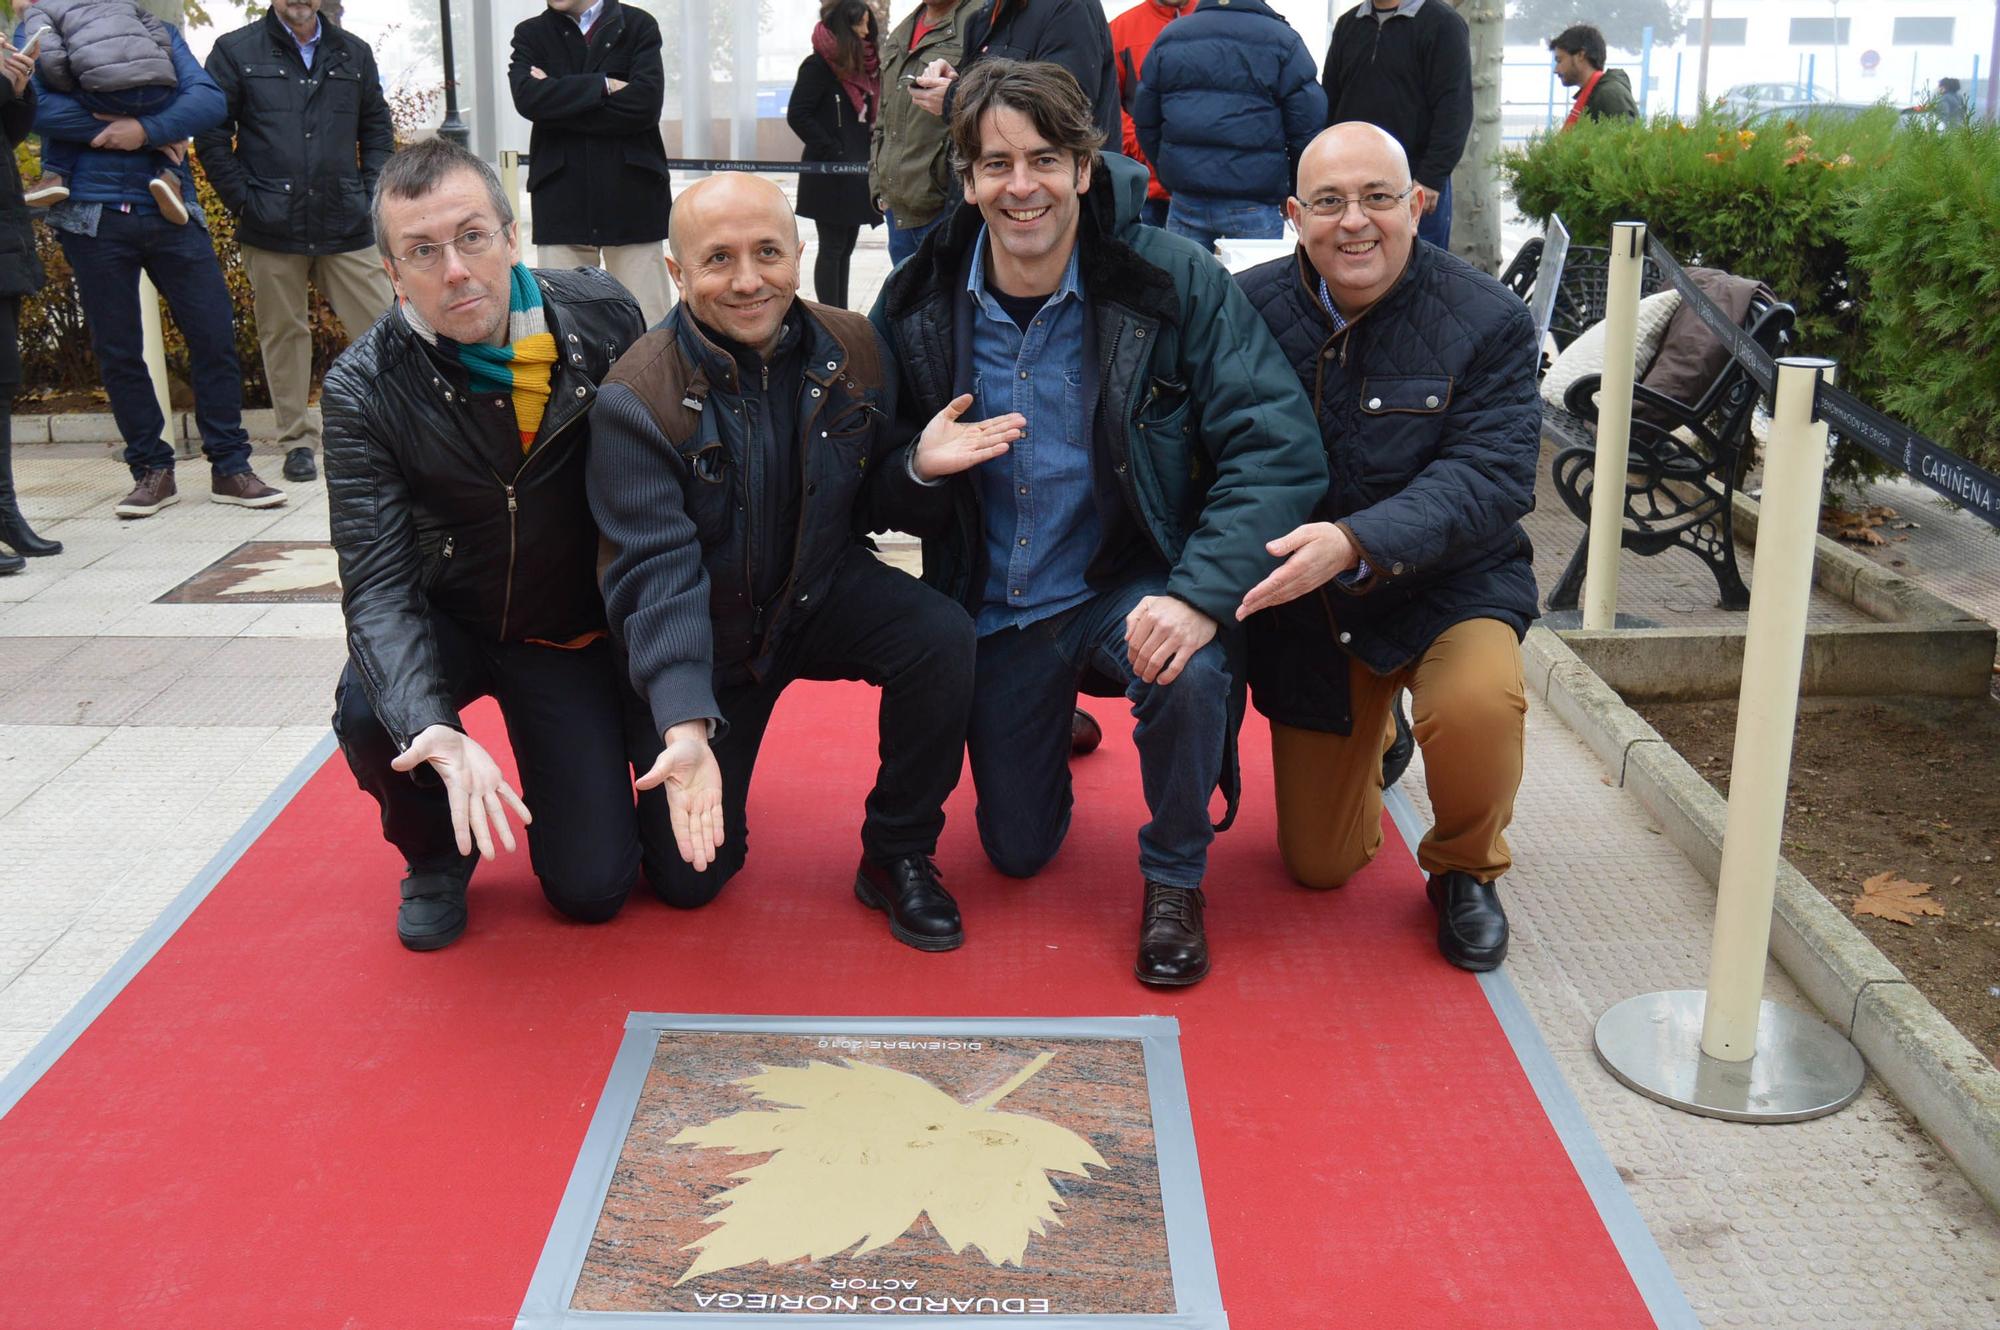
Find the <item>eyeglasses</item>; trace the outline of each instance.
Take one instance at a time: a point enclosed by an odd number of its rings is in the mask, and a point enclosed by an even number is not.
[[[1345,216],[1351,204],[1359,204],[1365,211],[1384,212],[1394,209],[1411,194],[1415,187],[1414,183],[1398,193],[1374,191],[1351,198],[1329,195],[1308,202],[1300,201],[1300,208],[1314,217],[1338,219]]]
[[[418,244],[406,253],[397,257],[397,262],[417,271],[426,271],[436,266],[441,260],[447,248],[454,249],[464,259],[484,254],[508,229],[504,226],[497,230],[472,229],[444,242]]]

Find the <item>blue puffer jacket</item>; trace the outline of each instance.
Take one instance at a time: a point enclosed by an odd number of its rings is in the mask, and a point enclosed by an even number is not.
[[[1163,29],[1147,58],[1131,114],[1142,149],[1169,192],[1279,204],[1291,193],[1297,162],[1305,147],[1326,123],[1326,103],[1311,56],[1299,35],[1262,0],[1202,0],[1195,11]]]
[[[34,127],[45,139],[67,140],[78,147],[80,156],[69,184],[71,201],[154,206],[148,185],[160,165],[153,149],[185,140],[222,122],[227,110],[224,95],[186,45],[178,29],[169,26],[174,67],[179,80],[177,95],[160,113],[139,117],[148,145],[133,151],[90,148],[89,144],[106,126],[74,96],[45,87],[37,74],[38,99]],[[183,196],[191,202],[196,196],[191,169],[185,160],[178,166]]]
[[[1268,718],[1300,728],[1348,734],[1347,657],[1382,676],[1408,665],[1453,624],[1477,618],[1497,619],[1523,635],[1538,611],[1529,540],[1519,521],[1533,506],[1541,418],[1533,321],[1524,303],[1495,280],[1454,256],[1418,240],[1402,279],[1345,330],[1338,333],[1317,297],[1317,276],[1302,249],[1239,274],[1238,279],[1311,397],[1329,463],[1330,489],[1317,518],[1344,526],[1372,570],[1364,580],[1332,581],[1318,591],[1255,616],[1249,621],[1250,678],[1255,704]]]

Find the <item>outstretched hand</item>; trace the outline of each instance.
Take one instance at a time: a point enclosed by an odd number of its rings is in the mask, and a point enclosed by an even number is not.
[[[1268,553],[1285,561],[1245,595],[1234,616],[1240,621],[1261,610],[1290,601],[1319,588],[1336,575],[1356,566],[1360,555],[1345,530],[1329,522],[1308,523],[1265,545]]]
[[[1012,441],[1022,436],[1027,419],[1016,412],[977,422],[963,422],[959,419],[975,400],[970,393],[954,398],[932,418],[919,437],[913,458],[913,470],[919,479],[929,482],[959,473],[1006,453]]]
[[[495,760],[473,739],[448,725],[432,725],[416,736],[408,748],[391,762],[392,769],[405,773],[428,761],[445,785],[459,855],[469,855],[475,846],[483,859],[496,858],[495,838],[506,851],[513,852],[517,844],[505,813],[510,807],[525,828],[533,819],[527,807],[506,780]]]
[[[634,783],[640,791],[664,787],[679,854],[697,871],[705,871],[722,845],[725,831],[722,804],[722,780],[718,764],[706,739],[706,720],[676,725],[665,732],[663,750],[651,768]]]

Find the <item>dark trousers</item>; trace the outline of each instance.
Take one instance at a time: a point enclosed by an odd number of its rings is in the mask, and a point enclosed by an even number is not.
[[[977,820],[983,846],[993,865],[1008,876],[1032,877],[1054,856],[1068,833],[1073,798],[1069,765],[1072,715],[1081,673],[1091,671],[1121,684],[1133,710],[1143,789],[1152,818],[1139,832],[1140,870],[1146,880],[1187,888],[1201,886],[1213,830],[1207,805],[1222,769],[1231,679],[1222,647],[1213,641],[1195,655],[1171,685],[1147,684],[1130,669],[1124,637],[1126,616],[1142,597],[1163,593],[1164,577],[1150,575],[1023,628],[1004,629],[979,638],[974,706],[968,737],[970,764],[978,797]]]
[[[934,851],[944,823],[943,805],[960,778],[973,680],[974,642],[971,621],[956,603],[858,547],[848,552],[820,609],[785,635],[770,672],[760,681],[727,670],[718,681],[717,702],[728,727],[713,745],[723,784],[725,841],[712,865],[699,874],[675,856],[657,885],[668,903],[689,908],[710,901],[742,866],[748,853],[747,796],[761,741],[780,694],[792,680],[861,680],[880,687],[877,778],[867,798],[860,840],[863,854],[877,862]]]
[[[19,352],[18,319],[21,300],[18,296],[0,297],[0,515],[12,511],[18,504],[12,469],[11,406],[21,382],[22,370]]]
[[[242,423],[242,383],[230,297],[207,231],[196,222],[175,226],[149,202],[129,213],[104,205],[95,237],[60,231],[58,237],[71,268],[111,410],[126,446],[124,458],[135,479],[145,471],[173,468],[176,452],[164,436],[166,426],[143,357],[137,278],[143,270],[164,298],[189,350],[198,428],[215,477],[225,477],[250,470],[250,442]]]
[[[858,239],[859,226],[822,221],[815,222],[819,244],[814,266],[815,292],[819,303],[838,308],[846,308],[848,303],[850,261]]]
[[[648,728],[608,640],[577,649],[480,640],[443,615],[431,615],[430,626],[455,708],[486,695],[498,701],[520,774],[520,792],[534,819],[525,831],[531,864],[552,907],[581,922],[601,922],[618,913],[643,863],[650,882],[662,883],[665,861],[680,862],[663,793],[648,790],[634,803],[633,762],[649,768],[660,747],[627,750],[630,735]],[[390,769],[399,747],[379,722],[350,661],[337,689],[333,728],[357,782],[381,806],[383,833],[413,867],[431,870],[459,863],[445,787],[427,765],[407,774]]]
[[[1452,217],[1453,196],[1451,182],[1447,180],[1440,194],[1436,208],[1420,219],[1418,234],[1419,238],[1440,248],[1448,248]]]

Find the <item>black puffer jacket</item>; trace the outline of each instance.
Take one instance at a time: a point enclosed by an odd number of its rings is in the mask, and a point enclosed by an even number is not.
[[[962,76],[982,58],[1058,63],[1074,75],[1093,108],[1095,122],[1113,151],[1122,141],[1121,111],[1109,25],[1099,0],[994,0],[967,21],[964,59],[956,71]],[[949,121],[956,83],[947,94],[946,116]]]
[[[538,440],[512,475],[502,476],[458,376],[443,368],[394,306],[342,354],[326,374],[322,402],[331,537],[339,560],[349,651],[376,713],[401,746],[431,724],[458,725],[425,618],[440,612],[484,640],[567,642],[606,625],[596,580],[597,535],[585,497],[584,461],[596,388],[615,360],[645,331],[640,310],[622,286],[598,269],[535,271],[560,355]]]
[[[1336,582],[1250,621],[1251,681],[1256,705],[1267,717],[1298,728],[1348,733],[1346,652],[1381,676],[1408,665],[1451,625],[1474,618],[1498,618],[1523,635],[1538,611],[1530,543],[1519,521],[1533,506],[1541,419],[1533,322],[1523,302],[1486,274],[1420,240],[1400,281],[1343,333],[1334,333],[1305,251],[1252,268],[1237,277],[1311,396],[1329,461],[1330,488],[1318,517],[1346,527],[1373,572],[1362,582]]]
[[[856,111],[834,67],[815,52],[803,60],[787,108],[787,122],[803,143],[802,162],[868,163],[870,151],[870,123]],[[797,216],[840,225],[877,226],[883,219],[871,200],[867,174],[801,174],[797,185]]]
[[[367,44],[323,18],[313,68],[307,71],[291,32],[269,11],[263,18],[218,38],[205,67],[227,100],[226,120],[196,136],[197,153],[217,193],[236,218],[238,241],[275,252],[315,255],[348,252],[373,245],[370,205],[377,175],[394,150],[394,132],[373,53]]]
[[[46,277],[36,252],[30,209],[25,203],[13,149],[31,132],[35,110],[36,88],[31,81],[23,93],[16,94],[10,82],[0,78],[0,129],[8,146],[4,164],[0,164],[0,298],[18,298],[36,293]]]

